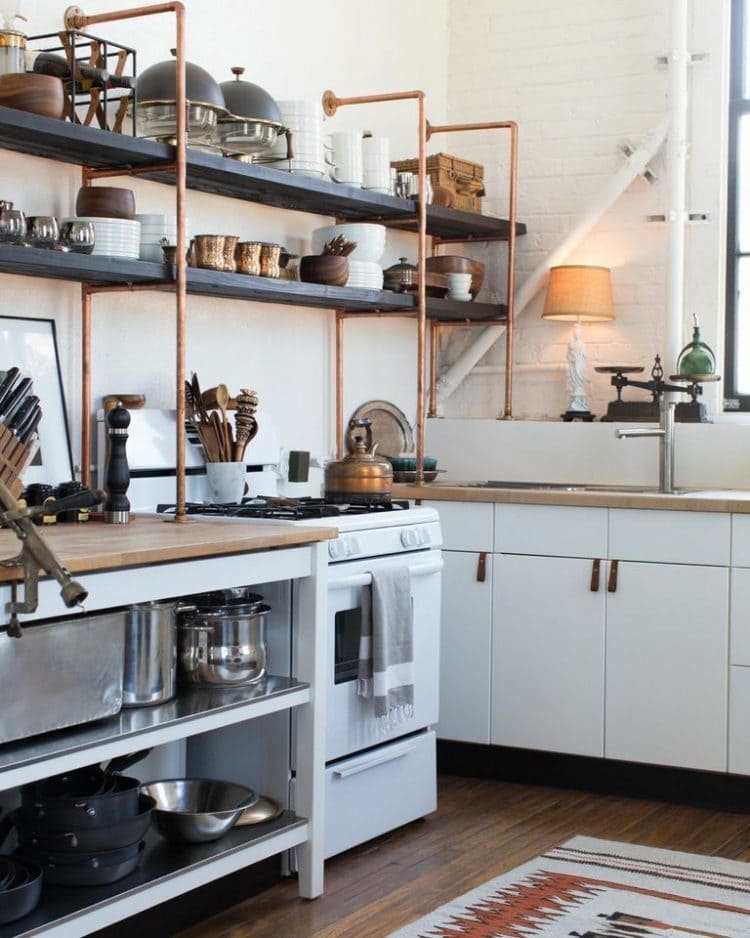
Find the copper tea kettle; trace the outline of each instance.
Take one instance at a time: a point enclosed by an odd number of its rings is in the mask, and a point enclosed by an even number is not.
[[[336,503],[361,504],[390,504],[393,478],[392,466],[390,462],[375,455],[377,444],[373,443],[371,420],[367,418],[355,418],[350,421],[346,436],[348,454],[344,459],[331,461],[327,464],[325,472],[325,500]]]

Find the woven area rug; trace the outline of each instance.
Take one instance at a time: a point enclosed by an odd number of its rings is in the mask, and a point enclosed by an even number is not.
[[[391,934],[390,938],[578,938],[739,938],[750,938],[750,864],[582,837],[577,837],[444,905],[416,922]]]

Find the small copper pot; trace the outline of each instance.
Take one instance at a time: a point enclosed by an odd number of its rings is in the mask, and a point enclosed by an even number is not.
[[[261,254],[262,244],[258,242],[239,242],[236,247],[235,252],[235,257],[236,269],[238,273],[254,276],[261,276]]]
[[[226,237],[222,235],[201,234],[194,237],[194,246],[195,262],[197,267],[222,271],[225,269],[225,258],[224,253]]]

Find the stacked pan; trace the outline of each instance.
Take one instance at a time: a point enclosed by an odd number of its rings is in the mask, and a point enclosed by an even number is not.
[[[35,864],[18,859],[0,856],[0,924],[5,924],[16,920],[30,913],[37,905],[41,896],[42,882],[42,869]]]
[[[137,866],[144,848],[143,839],[151,821],[154,800],[139,791],[140,783],[137,779],[115,774],[146,755],[140,753],[113,761],[104,769],[94,766],[82,768],[26,786],[21,791],[21,806],[7,820],[1,832],[4,840],[13,828],[18,840],[17,857],[24,863],[41,868],[45,882],[50,885],[91,886],[112,883],[130,874]]]

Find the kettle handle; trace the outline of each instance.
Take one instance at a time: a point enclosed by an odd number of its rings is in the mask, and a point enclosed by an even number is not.
[[[360,417],[362,418],[352,418],[349,423],[346,440],[348,449],[350,453],[354,453],[354,431],[363,428],[365,431],[365,440],[368,453],[372,455],[375,449],[373,444],[372,423],[370,418]]]

